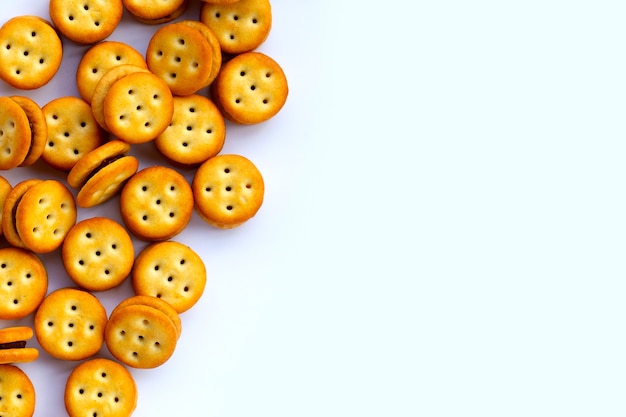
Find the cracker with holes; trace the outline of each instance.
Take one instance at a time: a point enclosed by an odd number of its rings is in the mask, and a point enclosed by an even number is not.
[[[213,82],[217,76],[220,70],[222,62],[222,53],[218,38],[212,30],[205,24],[197,20],[183,20],[177,23],[189,26],[199,31],[208,41],[212,52],[212,60],[211,71],[208,78],[204,84],[207,86]]]
[[[15,214],[15,227],[20,239],[26,248],[36,253],[49,253],[60,247],[65,237],[76,221],[77,211],[73,195],[63,183],[57,180],[44,180],[28,188],[21,198],[17,206]]]
[[[88,153],[75,164],[68,174],[67,181],[70,186],[79,190],[76,197],[76,202],[79,207],[87,208],[95,206],[107,201],[118,193],[129,178],[137,172],[139,163],[136,157],[127,154],[130,149],[130,145],[124,141],[112,140]]]
[[[142,23],[153,25],[168,23],[177,18],[185,12],[189,4],[189,0],[162,0],[157,2],[150,0],[123,0],[123,4],[133,17]]]
[[[39,356],[39,349],[32,347],[27,347],[27,341],[33,337],[34,333],[32,328],[27,326],[17,326],[0,329],[0,364],[18,363],[31,362],[36,360]]]
[[[206,2],[201,5],[200,21],[207,25],[217,35],[222,51],[231,54],[238,54],[254,50],[266,40],[271,30],[272,24],[272,12],[269,0],[241,0],[226,4],[214,4]]]
[[[81,360],[86,359],[98,353],[104,342],[104,331],[107,320],[106,310],[102,305],[98,298],[86,291],[73,288],[60,288],[47,295],[37,310],[34,319],[34,329],[36,337],[43,350],[53,357],[64,360]]]
[[[97,84],[108,70],[117,65],[130,64],[146,68],[148,68],[143,55],[131,46],[125,43],[117,41],[102,41],[90,47],[81,58],[77,67],[76,74],[76,83],[80,95],[86,102],[91,103],[92,97]]]
[[[132,241],[126,229],[114,220],[104,217],[93,217],[79,221],[68,233],[63,243],[61,252],[63,265],[69,276],[76,284],[85,289],[92,291],[104,291],[115,287],[122,283],[130,274],[134,260],[134,249]]]
[[[151,305],[138,303],[133,303],[116,307],[109,316],[105,331],[105,343],[109,351],[117,360],[130,367],[145,369],[155,368],[165,363],[173,355],[180,334],[174,322],[162,309],[156,308]]]
[[[259,170],[250,160],[243,156],[235,154],[222,154],[205,161],[197,170],[192,183],[192,187],[197,213],[208,223],[218,228],[227,229],[233,228],[241,225],[256,215],[263,202],[264,196],[264,180]]]
[[[211,75],[213,52],[208,40],[199,30],[188,25],[174,23],[163,26],[155,32],[151,38],[146,51],[146,61],[150,70],[166,82],[174,95],[186,95],[194,93],[208,85],[207,81]]]
[[[162,155],[174,163],[183,166],[196,166],[219,153],[222,149],[225,141],[226,129],[223,115],[215,104],[205,96],[197,94],[185,96],[174,96],[174,111],[171,123],[162,134],[155,139],[155,145]]]
[[[69,417],[130,417],[136,408],[138,395],[135,381],[131,373],[121,363],[105,358],[94,358],[81,363],[74,368],[68,377],[64,390],[64,404]]]
[[[47,125],[42,108],[31,98],[24,96],[11,96],[10,98],[18,104],[24,111],[27,117],[30,128],[31,137],[25,159],[18,165],[22,167],[31,165],[38,161],[42,154],[47,138]]]
[[[123,7],[122,0],[49,0],[49,14],[52,21],[55,26],[64,36],[73,41],[82,44],[92,44],[103,40],[113,33],[121,21],[123,13]]]
[[[69,171],[80,158],[102,144],[105,139],[105,134],[94,118],[90,105],[79,97],[66,96],[53,99],[46,104],[42,108],[47,124],[47,139],[41,156],[42,160],[52,167],[65,172]]]
[[[6,196],[2,210],[2,217],[1,222],[3,235],[9,244],[15,247],[26,248],[18,233],[16,226],[16,221],[15,216],[18,204],[25,193],[29,189],[34,185],[40,183],[42,180],[34,178],[20,181],[13,187],[9,191]]]
[[[153,140],[168,127],[173,115],[173,95],[167,83],[158,76],[152,73],[136,72],[123,77],[111,85],[104,101],[104,115],[106,125],[109,131],[119,139],[131,144],[145,143]]]
[[[36,16],[19,16],[11,19],[0,27],[0,60],[2,64],[0,68],[0,78],[9,85],[18,89],[31,90],[39,88],[50,82],[60,67],[63,54],[63,48],[61,40],[54,28],[48,21]]]
[[[115,311],[128,306],[137,305],[147,306],[155,309],[166,315],[171,320],[175,327],[176,331],[177,339],[179,339],[182,332],[182,321],[176,310],[167,302],[157,297],[146,295],[134,295],[123,300],[115,307],[111,314],[115,313]]]
[[[2,219],[3,211],[7,198],[13,187],[9,181],[4,177],[0,175],[0,236],[3,236]]]
[[[0,402],[0,416],[15,417],[31,417],[34,415],[36,400],[36,395],[34,386],[32,382],[25,372],[17,366],[3,363],[0,367]]]
[[[16,167],[23,163],[27,156],[31,141],[31,129],[27,115],[22,107],[15,101],[8,97],[0,97],[0,170],[8,170]]]
[[[45,266],[37,255],[25,249],[12,247],[0,248],[0,319],[6,320],[23,318],[35,311],[45,297],[48,287],[48,276]]]
[[[132,272],[132,283],[135,293],[139,295],[145,295],[159,298],[167,302],[180,314],[190,309],[196,304],[203,294],[206,284],[207,275],[204,263],[198,254],[188,246],[174,241],[165,241],[151,244],[142,250],[135,260]]]
[[[178,172],[171,168],[159,165],[145,168],[137,172],[123,187],[120,197],[120,211],[122,219],[129,231],[139,238],[148,241],[161,241],[169,239],[181,232],[188,224],[192,216],[194,203],[191,187],[185,178]]]
[[[260,52],[249,52],[238,55],[223,65],[219,75],[211,87],[211,95],[214,101],[223,112],[225,118],[230,121],[241,124],[257,124],[268,120],[275,116],[282,109],[286,102],[289,90],[286,76],[280,65],[272,58]]]

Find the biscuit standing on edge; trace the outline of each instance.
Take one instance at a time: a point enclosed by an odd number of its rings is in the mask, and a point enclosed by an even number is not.
[[[30,148],[31,138],[31,129],[27,115],[23,108],[15,101],[8,97],[0,97],[0,137],[2,140],[0,143],[0,170],[8,170],[16,167],[23,163],[27,155]]]
[[[32,417],[34,413],[36,401],[36,395],[34,386],[32,382],[25,372],[15,365],[3,364],[0,367],[0,397],[3,401],[0,401],[0,415],[9,417]]]
[[[4,235],[3,234],[2,221],[2,217],[5,203],[9,194],[13,187],[8,180],[4,177],[0,175],[0,236]]]
[[[36,16],[18,16],[7,21],[0,29],[0,73],[0,78],[8,84],[19,89],[31,90],[41,87],[49,82],[57,72],[61,64],[63,53],[63,48],[61,40],[54,28],[48,21]]]
[[[48,276],[45,267],[40,259],[33,253],[24,249],[11,247],[0,249],[0,319],[7,320],[20,319],[35,311],[44,298],[48,287]]]
[[[208,223],[219,228],[228,229],[240,226],[254,216],[261,207],[264,197],[264,180],[258,168],[248,159],[240,155],[232,154],[222,154],[205,161],[197,170],[192,183],[196,212]]]
[[[19,166],[30,166],[38,160],[42,154],[47,138],[47,123],[42,109],[35,101],[28,97],[24,96],[11,96],[10,98],[16,102],[24,111],[28,119],[31,130],[31,139],[27,154],[24,160]]]
[[[69,417],[130,417],[137,406],[137,387],[132,375],[124,366],[112,360],[103,358],[88,359],[74,368],[67,379],[64,391],[64,404]]]
[[[16,221],[15,216],[18,204],[26,191],[34,185],[39,183],[43,180],[32,178],[34,179],[27,179],[19,182],[9,191],[5,199],[2,211],[2,217],[1,221],[3,234],[10,245],[21,248],[25,248],[25,243],[21,240],[16,227]]]
[[[22,362],[31,362],[35,360],[39,357],[39,353],[38,348],[26,347],[27,341],[33,337],[33,328],[26,326],[17,326],[0,329],[0,364],[4,364]]]

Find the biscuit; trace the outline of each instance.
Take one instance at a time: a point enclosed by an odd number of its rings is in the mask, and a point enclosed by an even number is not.
[[[34,415],[36,400],[36,395],[34,386],[32,382],[25,372],[15,365],[4,364],[0,366],[0,416],[23,417],[31,417]]]
[[[179,233],[186,227],[192,216],[194,204],[191,187],[185,178],[174,169],[163,166],[150,166],[139,171],[129,179],[122,189],[120,197],[120,211],[122,219],[129,231],[141,239],[149,241],[160,241],[169,239]]]
[[[37,161],[42,154],[47,138],[47,123],[42,109],[35,101],[28,97],[24,96],[11,96],[10,98],[18,104],[24,111],[28,120],[31,133],[30,144],[25,159],[18,165],[22,167],[31,165]]]
[[[134,17],[145,24],[160,24],[172,21],[183,13],[188,5],[188,1],[184,0],[162,0],[157,2],[148,0],[122,0],[125,7],[131,14]]]
[[[235,2],[218,4],[203,2],[200,14],[200,21],[207,25],[217,35],[222,51],[231,54],[239,54],[257,49],[267,38],[272,28],[272,12],[269,0],[240,0]]]
[[[261,52],[248,52],[236,56],[224,64],[217,78],[211,86],[211,95],[217,106],[225,112],[224,117],[231,121],[242,124],[257,124],[268,120],[276,115],[283,107],[286,102],[289,90],[287,80],[283,70],[275,60]]]
[[[77,67],[76,74],[76,83],[80,95],[87,103],[91,103],[92,96],[95,88],[98,82],[105,73],[114,66],[125,64],[130,64],[148,68],[143,55],[131,46],[125,43],[117,41],[103,41],[90,47],[81,58]]]
[[[136,65],[128,64],[123,64],[109,69],[99,81],[96,86],[93,93],[91,103],[92,112],[96,121],[103,129],[108,130],[106,124],[104,113],[104,100],[112,84],[123,77],[131,73],[138,72],[149,72],[148,69]]]
[[[176,327],[170,318],[163,312],[150,306],[137,304],[118,308],[111,313],[105,329],[105,343],[109,351],[117,360],[130,367],[146,369],[155,368],[165,363],[173,354],[177,345],[178,335]]]
[[[57,33],[50,23],[40,17],[32,16],[19,16],[11,19],[0,27],[0,71],[0,79],[12,86],[19,89],[30,90],[38,88],[50,82],[60,67],[63,54],[62,42]]]
[[[48,275],[44,265],[37,255],[25,249],[12,247],[0,248],[0,319],[6,320],[21,319],[35,311],[44,298],[48,287]]]
[[[26,347],[27,341],[33,337],[33,331],[31,327],[25,326],[17,326],[0,329],[0,364],[4,364],[22,362],[31,362],[35,360],[39,357],[39,349],[32,347]]]
[[[76,221],[77,211],[73,195],[65,185],[57,180],[44,180],[28,188],[19,201],[15,214],[15,227],[20,238],[25,247],[36,253],[48,253],[60,247],[65,237]]]
[[[7,97],[0,97],[0,170],[8,170],[16,167],[23,163],[28,153],[31,141],[31,131],[28,118],[23,108],[15,101]]]
[[[198,30],[208,41],[212,52],[212,60],[211,71],[208,78],[204,84],[207,86],[213,82],[217,76],[220,70],[222,62],[222,53],[218,38],[212,30],[205,24],[196,20],[183,20],[177,23],[186,25]]]
[[[170,124],[163,133],[156,138],[154,142],[159,152],[172,162],[184,166],[196,166],[219,153],[222,149],[225,141],[226,129],[223,115],[214,103],[205,96],[197,94],[174,97],[174,113]]]
[[[198,168],[192,182],[192,188],[194,196],[196,211],[206,222],[216,227],[226,229],[237,227],[256,215],[263,202],[264,194],[264,180],[258,168],[248,159],[240,155],[232,154],[222,154],[209,159]]]
[[[73,41],[82,44],[92,44],[103,40],[112,34],[119,24],[122,18],[124,8],[121,0],[49,0],[49,14],[52,21],[55,26],[64,36]]]
[[[46,120],[48,134],[46,143],[40,158],[53,168],[66,172],[70,170],[77,161],[84,155],[101,145],[105,139],[104,132],[95,120],[89,104],[78,97],[67,96],[56,98],[44,105],[42,109]]]
[[[200,0],[202,1],[211,4],[228,4],[236,2],[240,0]]]
[[[169,126],[173,113],[173,95],[165,81],[156,75],[151,73],[136,72],[125,76],[111,85],[104,101],[104,115],[106,125],[109,131],[119,139],[131,144],[145,143],[153,140]]]
[[[156,297],[145,295],[134,295],[123,300],[114,308],[111,314],[115,313],[115,311],[127,306],[136,305],[141,305],[151,307],[158,310],[167,316],[172,322],[176,330],[177,338],[178,339],[182,333],[182,320],[177,312],[168,302]]]
[[[164,26],[157,30],[151,38],[146,51],[146,59],[149,69],[166,82],[174,95],[186,95],[194,93],[206,86],[211,73],[213,52],[208,40],[200,31],[188,25],[173,23]]]
[[[118,286],[130,274],[134,260],[134,249],[132,241],[126,229],[114,220],[104,217],[93,217],[82,220],[72,227],[63,242],[61,254],[64,267],[70,278],[82,288],[92,291],[104,291]]]
[[[143,249],[137,257],[133,266],[131,278],[135,293],[139,295],[146,295],[162,299],[171,305],[179,314],[188,310],[196,304],[203,294],[206,284],[206,268],[200,256],[188,246],[174,241],[166,241],[152,244]]]
[[[3,234],[8,243],[13,246],[16,247],[24,248],[25,246],[18,233],[16,226],[16,221],[15,216],[19,202],[20,202],[22,197],[30,187],[42,181],[34,178],[32,179],[27,179],[19,182],[9,191],[5,199],[2,211],[2,228]]]
[[[5,203],[7,199],[8,195],[13,188],[8,180],[4,177],[0,175],[0,236],[3,235],[2,222],[1,220]]]
[[[127,417],[131,416],[136,407],[138,394],[136,384],[131,373],[120,363],[106,358],[94,358],[81,363],[72,370],[66,382],[64,392],[64,404],[69,417]]]
[[[112,140],[93,150],[79,160],[68,174],[67,179],[69,185],[74,188],[79,189],[76,198],[77,205],[84,208],[92,207],[100,204],[115,196],[129,178],[137,172],[139,163],[136,157],[127,154],[131,148],[128,143],[118,140]]]
[[[34,319],[34,329],[36,337],[43,350],[53,357],[64,360],[82,360],[97,354],[104,342],[104,331],[107,320],[106,310],[102,305],[98,298],[86,291],[73,288],[60,288],[46,296],[37,310]]]

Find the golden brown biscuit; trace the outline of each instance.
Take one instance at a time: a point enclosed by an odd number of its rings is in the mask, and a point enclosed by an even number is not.
[[[206,268],[200,256],[188,246],[174,241],[166,241],[151,244],[142,250],[135,261],[131,275],[133,287],[136,294],[141,295],[146,295],[162,299],[171,305],[179,314],[188,310],[196,304],[203,294],[206,284]]]
[[[130,417],[137,406],[137,387],[132,375],[124,366],[112,360],[104,358],[94,358],[81,363],[72,370],[66,382],[64,393],[64,404],[69,417]]]
[[[119,139],[131,144],[137,144],[152,141],[166,129],[171,121],[173,113],[173,96],[167,84],[159,77],[151,73],[136,72],[125,76],[111,85],[104,101],[104,115],[106,125],[109,131]]]
[[[15,365],[4,364],[0,366],[0,381],[3,381],[0,385],[0,413],[1,416],[21,417],[32,417],[35,411],[36,395],[34,385],[26,373]]]
[[[15,214],[15,227],[20,238],[25,247],[36,253],[47,253],[59,248],[65,237],[76,221],[77,215],[76,205],[72,194],[64,184],[57,180],[44,180],[28,188],[19,201]]]
[[[89,104],[80,98],[71,96],[66,96],[53,99],[43,106],[43,112],[46,120],[48,136],[45,146],[41,155],[41,159],[53,168],[68,172],[81,157],[101,145],[105,139],[105,134],[95,120]]]
[[[45,298],[37,310],[34,320],[34,328],[36,337],[42,349],[55,358],[65,360],[82,360],[92,356],[98,352],[104,343],[104,331],[107,320],[106,311],[97,297],[85,291],[73,288],[62,288],[54,291]]]
[[[244,223],[255,215],[262,205],[264,196],[264,183],[262,175],[256,166],[248,159],[240,155],[232,154],[223,154],[211,158],[202,164],[196,172],[192,184],[196,210],[201,217],[210,224],[216,227],[225,229],[237,227]]]
[[[4,364],[22,362],[31,362],[35,360],[39,357],[39,349],[32,347],[26,347],[27,341],[33,337],[33,331],[31,327],[25,326],[16,326],[0,329],[0,364]]]
[[[15,247],[26,248],[18,233],[16,226],[16,220],[15,216],[18,204],[19,204],[23,195],[34,185],[42,181],[34,178],[21,181],[12,188],[6,196],[2,211],[2,228],[4,236],[9,244]]]
[[[104,291],[118,286],[130,274],[134,260],[134,249],[132,241],[127,231],[120,224],[113,220],[105,217],[94,217],[80,220],[68,233],[62,245],[62,261],[65,269],[72,280],[82,288],[92,291]]]
[[[216,34],[221,46],[222,51],[231,54],[239,54],[254,50],[264,42],[269,35],[272,25],[272,10],[269,0],[240,0],[235,2],[218,4],[203,2],[201,10],[200,21],[207,25]]]
[[[136,18],[141,19],[142,22],[149,23],[156,22],[161,23],[165,23],[173,19],[172,15],[176,14],[180,15],[184,10],[187,5],[187,2],[183,0],[162,0],[157,2],[148,0],[123,0],[124,5],[129,12]]]
[[[0,175],[0,236],[4,235],[3,234],[2,221],[2,217],[5,203],[10,192],[13,188],[8,180],[4,177]]]
[[[146,53],[146,59],[149,69],[167,83],[174,95],[186,95],[194,93],[207,85],[207,81],[211,73],[213,52],[208,40],[200,31],[188,25],[173,23],[162,27],[153,34],[148,45]]]
[[[117,41],[103,41],[94,45],[87,50],[79,62],[76,73],[76,81],[78,89],[80,95],[87,103],[91,103],[92,96],[95,88],[98,82],[105,73],[114,66],[125,64],[130,64],[148,68],[143,55],[131,46],[125,43]]]
[[[115,311],[124,307],[132,305],[139,305],[148,306],[158,310],[167,316],[171,320],[175,327],[178,339],[182,333],[182,320],[177,312],[168,302],[156,297],[145,295],[135,295],[122,300],[113,310],[111,314],[115,313]]]
[[[141,239],[149,241],[159,241],[169,239],[182,231],[191,219],[194,204],[192,191],[190,185],[182,175],[173,169],[163,166],[151,166],[138,171],[123,187],[120,197],[120,211],[122,219],[129,231]]]
[[[61,40],[51,24],[42,18],[34,16],[17,16],[6,22],[0,29],[0,74],[0,78],[8,84],[19,89],[31,90],[41,87],[49,82],[57,72],[60,66],[63,54],[63,49]]]
[[[0,97],[0,170],[8,170],[16,167],[23,163],[27,155],[30,148],[31,138],[31,130],[26,112],[17,102],[8,97]]]
[[[48,277],[46,269],[38,256],[27,250],[13,247],[0,248],[0,319],[11,320],[23,318],[35,311],[44,298],[48,287]]]
[[[222,56],[221,47],[218,39],[214,32],[205,24],[196,20],[183,20],[178,23],[186,25],[198,30],[208,41],[212,51],[212,60],[211,71],[208,78],[204,84],[207,86],[213,82],[219,73],[222,63]]]
[[[216,80],[211,86],[212,97],[218,106],[225,112],[224,116],[229,120],[242,124],[255,124],[263,122],[275,116],[283,107],[287,99],[289,89],[286,77],[280,65],[270,57],[260,52],[249,52],[238,55],[224,64]]]
[[[30,144],[25,159],[19,166],[29,166],[36,162],[42,154],[48,136],[47,129],[47,123],[42,109],[35,101],[28,97],[24,96],[11,96],[10,98],[18,104],[24,111],[28,119],[31,132]]]
[[[124,10],[122,0],[49,0],[49,14],[54,25],[60,32],[72,41],[83,44],[89,44],[99,42],[110,36],[120,23]]]
[[[155,145],[160,152],[172,162],[185,166],[196,166],[219,153],[223,147],[226,135],[226,128],[223,115],[214,103],[205,96],[197,94],[174,97],[174,113],[170,124],[163,133],[155,139]]]
[[[127,154],[131,148],[128,143],[118,140],[112,140],[93,150],[79,160],[68,174],[67,180],[69,185],[74,188],[79,189],[76,199],[78,206],[86,208],[101,204],[116,195],[128,179],[137,172],[139,163],[136,157]]]

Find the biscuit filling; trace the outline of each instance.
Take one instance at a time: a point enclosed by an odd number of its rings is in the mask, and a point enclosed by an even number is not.
[[[12,349],[21,348],[25,348],[26,346],[26,341],[17,341],[15,342],[9,342],[0,344],[0,350]]]
[[[127,155],[121,154],[104,159],[96,168],[95,168],[87,175],[82,185],[81,186],[85,184],[92,178],[100,171],[109,165],[118,160],[126,156]]]

